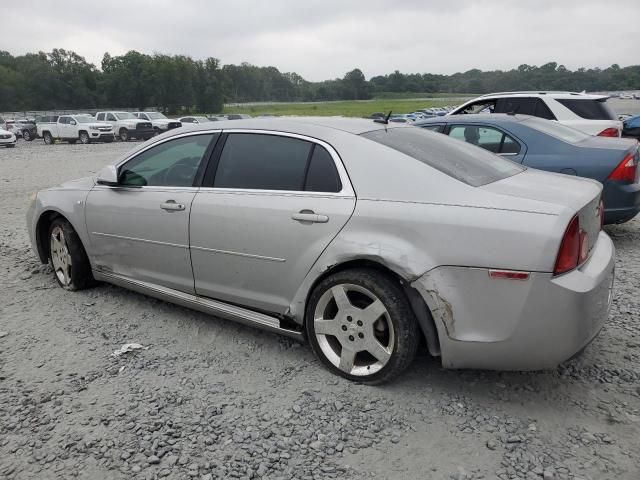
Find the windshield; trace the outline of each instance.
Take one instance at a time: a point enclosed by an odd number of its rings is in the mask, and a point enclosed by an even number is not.
[[[471,186],[482,186],[512,176],[525,170],[522,166],[468,143],[450,138],[444,135],[419,128],[388,128],[365,133],[361,136],[391,148],[405,154]]]
[[[583,132],[559,123],[534,117],[532,117],[522,121],[523,124],[543,133],[547,134],[568,143],[574,144],[587,139],[591,136]]]
[[[118,112],[114,113],[117,119],[121,120],[128,119],[138,119],[132,113],[126,112]]]
[[[77,123],[92,123],[96,120],[90,117],[78,116],[80,117],[74,117]]]
[[[157,112],[144,112],[150,120],[166,119],[167,117],[161,113]]]

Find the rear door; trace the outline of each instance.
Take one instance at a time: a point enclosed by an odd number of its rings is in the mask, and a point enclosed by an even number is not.
[[[221,139],[217,160],[211,163],[203,185],[193,202],[190,227],[190,243],[196,294],[269,312],[284,313],[305,276],[318,257],[349,219],[355,207],[355,195],[338,154],[329,145],[313,139],[285,133],[232,130]]]

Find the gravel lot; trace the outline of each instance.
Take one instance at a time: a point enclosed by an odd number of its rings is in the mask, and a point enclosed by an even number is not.
[[[255,478],[454,479],[640,479],[640,336],[638,291],[640,286],[640,220],[607,229],[618,249],[616,294],[609,322],[594,343],[579,358],[553,371],[530,373],[442,370],[437,361],[422,353],[407,374],[392,384],[374,388],[347,382],[325,371],[305,345],[106,285],[74,294],[58,288],[47,267],[41,266],[29,248],[24,213],[31,192],[94,172],[133,144],[46,146],[39,140],[0,151],[0,324],[0,478],[173,479]],[[126,342],[138,342],[150,348],[114,358],[109,355]]]

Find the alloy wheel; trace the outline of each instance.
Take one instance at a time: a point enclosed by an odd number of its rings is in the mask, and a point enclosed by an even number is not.
[[[71,272],[72,268],[72,260],[66,241],[63,230],[60,226],[56,226],[51,232],[50,245],[51,258],[54,271],[61,285],[65,287],[69,286],[72,282],[72,276]]]
[[[369,290],[361,286],[352,284],[338,284],[327,290],[320,298],[315,309],[313,320],[316,339],[325,357],[335,366],[347,374],[358,376],[366,376],[376,373],[386,365],[392,356],[395,342],[393,325],[386,308],[380,299]]]

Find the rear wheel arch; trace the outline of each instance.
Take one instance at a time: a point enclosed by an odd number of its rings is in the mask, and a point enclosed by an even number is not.
[[[417,319],[427,344],[430,354],[436,356],[440,355],[440,344],[438,332],[434,319],[429,306],[415,288],[411,286],[410,282],[405,279],[399,274],[384,264],[365,258],[359,258],[346,261],[332,266],[320,274],[314,281],[307,293],[305,303],[305,312],[311,296],[316,287],[326,278],[338,272],[346,270],[365,269],[371,269],[399,283],[406,296]]]

